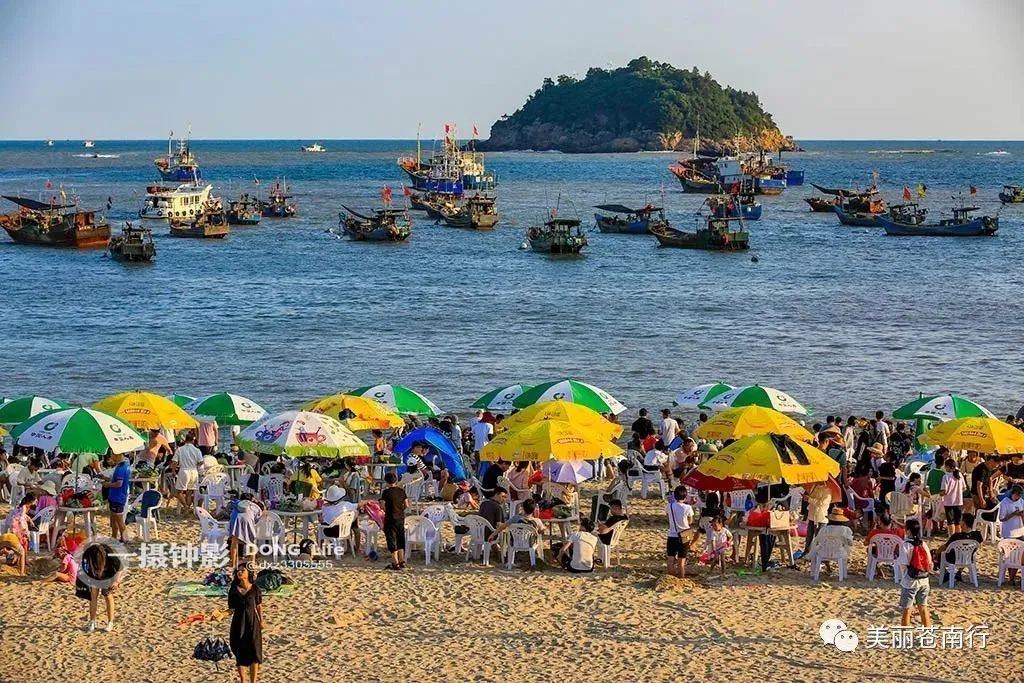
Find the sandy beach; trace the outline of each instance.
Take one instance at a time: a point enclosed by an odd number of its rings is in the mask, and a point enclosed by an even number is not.
[[[731,567],[724,578],[707,578],[707,569],[689,563],[695,577],[679,580],[663,575],[664,513],[660,502],[633,499],[619,566],[580,577],[544,564],[530,571],[524,558],[515,570],[479,566],[444,552],[441,563],[424,567],[422,553],[415,553],[406,572],[383,572],[383,563],[345,557],[332,568],[289,571],[298,584],[293,595],[265,597],[264,665],[260,678],[265,681],[412,680],[520,681],[540,678],[556,681],[623,680],[731,680],[854,681],[858,680],[957,681],[1019,680],[1023,670],[1018,655],[1024,639],[1013,615],[1024,599],[1018,587],[995,587],[995,548],[985,544],[980,551],[981,588],[959,583],[954,590],[933,587],[930,601],[936,626],[988,625],[989,636],[985,648],[914,650],[866,647],[868,628],[898,624],[898,590],[890,580],[865,580],[865,553],[858,537],[846,582],[839,583],[834,574],[823,575],[820,585],[812,585],[806,564],[761,576]],[[33,585],[28,579],[6,575],[0,581],[0,680],[10,683],[96,679],[135,681],[235,680],[232,660],[215,665],[190,658],[194,645],[206,635],[227,637],[228,621],[178,626],[186,615],[225,608],[225,598],[172,598],[167,593],[172,582],[202,579],[202,569],[145,570],[132,567],[116,592],[116,630],[85,634],[86,602],[76,598],[70,585]],[[840,618],[860,636],[860,649],[849,654],[822,643],[817,628],[827,618]],[[161,541],[197,542],[197,524],[170,514],[161,526]]]

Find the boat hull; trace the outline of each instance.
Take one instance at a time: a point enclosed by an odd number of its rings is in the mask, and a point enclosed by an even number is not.
[[[386,226],[379,227],[368,230],[358,230],[345,226],[344,231],[352,241],[383,242],[403,242],[407,240],[411,234],[411,230],[405,229],[394,230]]]
[[[868,213],[854,213],[843,211],[839,206],[834,206],[833,209],[841,224],[853,227],[880,227],[879,216]]]
[[[661,247],[715,251],[744,251],[749,249],[749,236],[745,233],[731,233],[728,239],[723,240],[720,235],[715,235],[707,230],[700,230],[695,233],[688,233],[669,228],[658,230],[651,230]]]
[[[207,221],[200,221],[189,224],[182,224],[172,223],[170,227],[170,235],[175,237],[186,238],[209,239],[222,239],[227,237],[230,233],[230,228],[226,221],[221,222],[211,223]]]
[[[809,205],[812,212],[830,213],[834,213],[835,204],[833,200],[814,197],[806,198],[803,200]]]
[[[787,170],[785,176],[785,181],[787,186],[790,187],[800,186],[804,184],[805,180],[804,170]]]
[[[1016,203],[1024,203],[1024,192],[1020,193],[1013,194],[1004,192],[1000,192],[998,196],[1001,202],[1005,204]]]
[[[987,217],[980,217],[965,223],[955,224],[931,224],[911,225],[894,222],[889,218],[880,216],[876,220],[885,230],[887,235],[894,236],[964,237],[982,237],[995,236],[998,230],[998,220]]]
[[[3,226],[15,243],[30,245],[64,247],[85,249],[105,247],[109,240],[111,233],[109,226],[103,225],[90,228],[82,228],[76,229],[40,231],[31,226],[27,226],[18,228]]]
[[[595,218],[596,224],[600,232],[611,234],[620,234],[643,235],[649,234],[650,230],[650,219],[642,219],[630,222],[624,220],[620,220],[599,214],[595,214]]]
[[[764,178],[754,178],[754,188],[755,194],[759,194],[767,196],[775,196],[780,195],[785,191],[787,184],[786,179]]]
[[[227,216],[227,221],[230,225],[247,226],[254,226],[259,224],[261,216],[258,214],[254,216],[237,216],[229,213]]]
[[[202,175],[198,168],[194,170],[177,167],[168,169],[157,166],[157,169],[161,180],[173,182],[184,183],[197,182],[202,179]]]
[[[565,242],[563,241],[554,241],[541,238],[528,240],[531,250],[536,252],[557,255],[580,255],[582,251],[587,245],[586,240]]]

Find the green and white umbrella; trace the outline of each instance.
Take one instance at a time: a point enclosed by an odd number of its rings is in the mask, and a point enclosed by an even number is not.
[[[263,407],[250,399],[229,393],[222,392],[194,400],[182,407],[185,411],[194,416],[201,418],[212,418],[222,425],[235,425],[246,426],[263,419],[269,414]]]
[[[899,420],[906,420],[920,418],[928,418],[943,421],[971,417],[995,417],[990,411],[983,406],[962,396],[953,394],[921,397],[897,409],[893,414],[893,418]]]
[[[68,407],[66,403],[39,396],[24,396],[4,401],[0,408],[0,424],[9,425],[17,425],[39,414],[56,409]]]
[[[537,403],[556,400],[563,400],[582,405],[600,413],[610,413],[617,415],[626,410],[625,406],[604,390],[586,383],[569,379],[547,382],[533,387],[521,395],[513,401],[515,408],[524,408]]]
[[[350,395],[359,396],[377,401],[389,407],[397,413],[405,415],[423,415],[433,417],[439,415],[440,409],[422,394],[401,385],[387,384],[362,387],[346,392]]]
[[[533,388],[533,385],[521,384],[516,384],[495,389],[483,395],[470,406],[473,408],[505,412],[510,412],[514,407],[514,400],[520,396],[525,392]]]
[[[195,397],[181,394],[169,394],[164,397],[181,407],[183,407],[196,400]]]
[[[334,418],[324,414],[302,411],[286,411],[268,417],[244,429],[236,438],[236,443],[243,449],[259,453],[274,455],[334,457],[349,457],[370,455],[369,446]]]
[[[722,383],[711,383],[697,386],[679,393],[674,400],[674,405],[685,408],[698,409],[704,407],[704,404],[722,394],[732,390],[734,388],[730,385]]]
[[[730,390],[703,404],[707,408],[716,411],[721,411],[733,407],[755,405],[776,410],[780,412],[808,415],[809,411],[797,401],[789,395],[776,389],[757,385],[750,385]]]
[[[39,414],[20,424],[10,435],[19,446],[40,448],[48,452],[58,449],[64,453],[91,453],[101,455],[106,454],[108,449],[116,453],[126,453],[145,448],[146,440],[127,423],[116,417],[93,409],[72,407],[53,410]]]

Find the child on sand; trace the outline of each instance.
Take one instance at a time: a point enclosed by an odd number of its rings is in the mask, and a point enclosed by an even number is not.
[[[78,563],[73,554],[73,550],[69,546],[67,539],[62,533],[61,537],[55,549],[54,556],[62,562],[61,567],[38,581],[38,583],[63,583],[74,584],[78,575],[79,567]],[[73,544],[77,547],[77,543]]]
[[[732,545],[732,534],[725,526],[725,518],[721,514],[712,519],[706,532],[705,541],[705,551],[701,556],[700,561],[709,565],[713,571],[717,566],[723,576],[725,572],[725,558]]]
[[[926,545],[922,539],[920,523],[915,519],[908,519],[905,526],[907,540],[901,546],[899,562],[904,568],[901,582],[901,592],[899,604],[901,611],[901,626],[910,626],[912,607],[916,607],[920,617],[922,626],[929,627],[931,623],[927,602],[930,589],[929,584],[929,576],[932,564],[931,556]]]

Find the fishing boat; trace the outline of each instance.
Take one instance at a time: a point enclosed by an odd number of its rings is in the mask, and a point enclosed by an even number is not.
[[[51,147],[55,145],[54,140],[50,139],[47,139],[46,142],[46,146],[50,146]]]
[[[301,147],[301,151],[305,152],[316,153],[322,153],[327,151],[325,147],[322,146],[318,143],[314,143],[311,145]]]
[[[152,237],[152,231],[147,228],[133,226],[130,222],[126,222],[120,234],[111,235],[107,247],[111,257],[115,260],[129,262],[149,262],[155,257],[156,251],[155,244]]]
[[[446,123],[441,149],[432,155],[428,162],[422,161],[422,149],[418,131],[417,136],[417,152],[415,157],[410,156],[400,157],[397,161],[398,165],[408,176],[414,189],[422,191],[447,193],[461,195],[465,190],[490,191],[496,187],[496,175],[486,170],[483,154],[475,150],[472,142],[465,148],[460,146],[455,136],[454,127]]]
[[[87,140],[83,141],[83,147],[88,148],[92,148],[95,146],[95,142],[92,140]]]
[[[442,192],[429,192],[419,196],[414,205],[410,196],[410,205],[414,208],[425,211],[428,217],[436,221],[443,220],[446,213],[454,213],[459,209],[458,196],[450,193]]]
[[[189,129],[186,137],[178,139],[176,152],[172,150],[173,136],[173,130],[168,139],[167,157],[159,157],[153,160],[162,181],[197,184],[201,178],[198,159],[190,150],[190,142],[191,130]]]
[[[927,219],[927,209],[921,207],[916,203],[906,203],[908,204],[896,205],[889,208],[889,218],[894,222],[907,225],[917,225],[924,224]]]
[[[666,222],[663,208],[648,204],[636,210],[620,204],[608,204],[594,206],[598,210],[614,214],[610,216],[601,214],[595,214],[596,224],[601,233],[627,234],[640,235],[649,233],[651,223]],[[651,218],[656,212],[658,217]]]
[[[257,225],[260,221],[262,212],[260,203],[255,197],[251,197],[248,193],[243,193],[238,199],[229,201],[229,205],[226,214],[227,222],[231,225]]]
[[[877,182],[873,182],[871,186],[864,190],[859,190],[828,188],[811,183],[811,185],[823,193],[834,197],[827,209],[823,203],[830,200],[813,198],[823,208],[817,209],[826,212],[832,212],[835,204],[843,205],[846,210],[865,213],[882,214],[886,212],[886,204],[877,187]],[[811,199],[804,199],[814,207]]]
[[[534,251],[558,255],[578,255],[588,244],[587,238],[581,227],[581,221],[577,219],[552,217],[541,226],[533,226],[528,228],[527,235],[527,241],[530,248]]]
[[[174,237],[212,239],[222,239],[230,235],[230,228],[220,199],[215,197],[209,197],[194,216],[180,219],[174,218],[170,219],[170,234]]]
[[[739,157],[704,157],[696,156],[693,158],[680,160],[668,169],[675,175],[682,185],[684,192],[710,194],[720,193],[730,188],[736,188],[736,192],[749,187],[752,178],[742,171],[742,163]]]
[[[952,208],[952,218],[941,219],[936,223],[907,223],[897,222],[893,216],[880,216],[875,219],[885,230],[887,235],[894,236],[929,236],[952,237],[970,237],[993,236],[997,233],[999,225],[999,217],[984,216],[972,217],[971,213],[978,211],[978,207],[962,205]],[[917,205],[906,205],[911,208]]]
[[[296,216],[297,209],[296,205],[292,200],[293,196],[288,193],[288,187],[286,181],[275,181],[267,200],[259,200],[263,217],[286,218]]]
[[[202,209],[203,205],[207,202],[213,185],[205,184],[182,184],[175,186],[168,186],[156,185],[147,187],[147,194],[142,208],[139,212],[139,217],[145,219],[167,219],[185,221],[195,217]]]
[[[833,209],[841,224],[853,227],[878,227],[880,224],[875,220],[881,215],[868,212],[854,211],[847,208],[841,205],[834,205]]]
[[[476,194],[474,196],[467,198],[463,204],[450,211],[446,210],[442,211],[442,218],[447,225],[453,227],[480,230],[493,230],[499,219],[496,207],[496,199],[492,196]]]
[[[1012,185],[1005,185],[999,194],[999,198],[1002,203],[1024,203],[1024,187]]]
[[[708,216],[698,216],[695,232],[683,232],[668,225],[660,226],[652,226],[651,231],[662,247],[693,249],[716,251],[739,251],[749,249],[749,234],[744,225],[744,219],[739,216],[720,216],[712,211]]]
[[[769,196],[775,196],[780,195],[785,191],[787,184],[785,178],[778,178],[770,176],[753,176],[754,193]]]
[[[0,215],[0,225],[16,243],[81,248],[101,247],[106,245],[110,237],[110,226],[102,216],[91,210],[79,210],[76,204],[70,204],[53,196],[48,203],[27,198],[4,195],[4,198],[20,206],[19,211]]]
[[[720,217],[741,217],[745,220],[753,221],[759,220],[762,214],[762,204],[758,202],[753,194],[745,194],[743,195],[712,195],[705,200],[710,210]]]
[[[344,210],[349,214],[339,213],[339,225],[353,241],[405,242],[411,234],[412,223],[407,211],[403,209],[393,209],[389,207],[390,202],[385,202],[384,208],[375,210],[372,215],[361,214],[343,205]]]
[[[808,198],[804,198],[804,200],[810,207],[812,212],[834,213],[834,207],[837,202],[835,198],[813,197]]]

